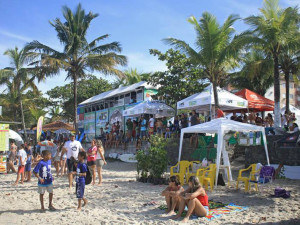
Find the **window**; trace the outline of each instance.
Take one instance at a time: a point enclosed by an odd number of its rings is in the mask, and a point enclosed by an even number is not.
[[[300,87],[298,87],[297,90],[300,91]]]
[[[289,95],[290,99],[293,99],[295,97],[293,96],[295,95],[291,94]]]
[[[286,94],[282,94],[282,97],[285,98],[286,98]]]
[[[287,84],[283,83],[281,84],[282,88],[285,88],[285,85]]]
[[[300,96],[298,96],[297,100],[300,101]]]
[[[290,89],[293,89],[294,88],[294,84],[292,83],[290,83],[289,86]]]

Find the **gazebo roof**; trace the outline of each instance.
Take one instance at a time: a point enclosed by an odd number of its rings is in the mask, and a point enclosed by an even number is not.
[[[74,129],[72,125],[65,123],[61,121],[55,121],[53,122],[42,126],[43,131],[44,130],[55,131],[61,129],[65,129],[70,131],[74,131]],[[36,126],[35,128],[32,129],[36,130]]]

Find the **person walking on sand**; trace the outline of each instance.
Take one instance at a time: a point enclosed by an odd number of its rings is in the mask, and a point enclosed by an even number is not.
[[[77,166],[76,167],[76,171],[72,172],[72,174],[76,175],[76,196],[78,200],[78,206],[77,210],[81,210],[81,200],[83,200],[84,204],[83,203],[83,208],[87,203],[88,202],[86,198],[84,198],[85,184],[85,179],[87,170],[87,166],[84,162],[84,161],[86,158],[86,152],[79,152],[78,157],[78,161],[76,161]]]
[[[32,160],[33,162],[32,157],[33,157],[32,152],[32,148],[30,143],[28,143],[27,146],[26,155],[27,153],[27,159],[25,169],[25,182],[30,182],[31,180],[31,170]]]
[[[188,222],[189,218],[192,214],[193,213],[200,217],[206,216],[207,215],[209,210],[208,197],[204,189],[200,184],[198,177],[194,176],[191,176],[188,181],[188,184],[189,188],[185,191],[181,192],[180,197],[181,195],[180,201],[178,214],[172,219],[176,219],[180,218],[184,210],[185,206],[187,206],[188,210],[186,215],[182,221],[183,223]]]
[[[176,208],[177,210],[179,209],[180,197],[180,193],[184,191],[183,187],[180,184],[178,177],[174,176],[171,176],[169,179],[169,184],[167,188],[160,194],[163,196],[165,196],[165,198],[167,206],[168,207],[166,216],[171,216],[176,215],[175,210]]]
[[[19,150],[17,156],[18,154],[19,165],[17,174],[17,178],[14,184],[15,185],[17,185],[19,181],[21,175],[21,184],[25,183],[24,182],[25,174],[25,167],[27,158],[27,154],[25,150],[24,149],[25,145],[23,144],[21,144],[21,149]]]
[[[79,141],[75,140],[75,135],[73,134],[70,135],[70,140],[66,142],[63,148],[61,155],[61,161],[62,159],[62,158],[66,151],[67,155],[67,160],[68,174],[69,186],[70,190],[72,188],[73,176],[73,171],[74,161],[78,159],[78,155],[79,151],[85,151],[82,147],[81,143]]]
[[[36,165],[33,171],[34,175],[38,178],[38,192],[40,195],[41,212],[45,212],[44,203],[44,194],[46,190],[49,194],[49,204],[48,208],[52,211],[56,210],[53,205],[52,203],[53,197],[53,178],[51,172],[51,152],[48,150],[43,150],[42,155],[43,159]]]
[[[99,181],[98,186],[101,186],[102,184],[102,167],[107,164],[105,160],[104,152],[104,148],[102,143],[101,140],[97,140],[96,143],[97,147],[97,151],[96,164],[98,175]]]
[[[92,142],[92,146],[88,149],[87,154],[87,163],[88,167],[92,170],[92,185],[96,184],[95,183],[96,175],[96,160],[97,152],[96,139],[93,139]]]

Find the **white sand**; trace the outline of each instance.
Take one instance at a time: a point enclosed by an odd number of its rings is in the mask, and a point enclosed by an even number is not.
[[[76,211],[77,201],[75,194],[68,191],[66,177],[55,179],[54,199],[53,204],[58,210],[54,212],[46,211],[46,213],[39,213],[40,205],[37,191],[37,180],[33,177],[33,182],[13,187],[10,185],[15,181],[16,175],[12,174],[6,175],[0,174],[0,224],[69,224],[73,223],[80,224],[177,224],[179,223],[160,216],[164,212],[156,207],[164,203],[160,193],[166,186],[158,186],[136,182],[136,171],[135,164],[124,163],[120,162],[111,162],[105,167],[104,174],[104,181],[103,186],[99,187],[90,185],[86,186],[86,197],[89,201],[88,205],[80,212]],[[233,203],[244,206],[249,206],[249,210],[242,212],[232,213],[221,217],[209,222],[202,218],[191,220],[190,224],[275,224],[300,224],[300,180],[277,180],[262,192],[258,193],[253,192],[249,194],[241,190],[235,190],[235,181],[230,188],[226,187],[219,187],[212,193],[208,192],[209,198],[218,201],[225,203]],[[292,191],[290,199],[274,198],[269,197],[277,185]],[[48,195],[46,192],[45,197],[45,207],[48,207]],[[155,200],[156,205],[143,205]]]

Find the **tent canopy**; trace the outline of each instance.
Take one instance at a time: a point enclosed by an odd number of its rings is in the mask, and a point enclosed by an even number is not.
[[[243,89],[238,92],[234,94],[248,101],[248,108],[253,110],[254,111],[273,111],[274,109],[274,101],[273,101],[262,96],[250,90],[246,89]]]
[[[24,142],[21,136],[16,132],[10,129],[9,130],[9,139],[11,139],[16,140],[14,141],[18,144],[23,144]]]
[[[200,124],[186,128],[181,129],[181,133],[179,151],[178,161],[182,160],[181,159],[182,148],[183,138],[185,133],[214,133],[218,134],[217,157],[216,161],[217,167],[216,176],[216,180],[215,184],[217,185],[217,182],[219,171],[221,159],[221,154],[223,157],[224,165],[229,166],[229,174],[227,178],[232,179],[228,154],[226,150],[223,136],[229,131],[247,132],[254,131],[261,131],[262,133],[264,144],[266,156],[269,165],[269,159],[266,139],[264,127],[257,126],[249,124],[242,123],[230,120],[223,118],[219,118],[206,123]]]
[[[210,106],[215,104],[215,101],[213,93],[213,85],[211,84],[205,88],[201,93],[197,93],[182,100],[178,102],[177,103],[177,109],[196,109],[199,111],[210,111]],[[220,108],[224,111],[247,108],[248,104],[248,101],[238,96],[218,87],[217,88],[219,103]]]
[[[131,108],[127,109],[123,111],[123,116],[128,116],[133,117],[138,116],[144,114],[151,114],[156,115],[154,116],[158,118],[163,117],[170,117],[174,116],[175,110],[171,107],[163,103],[159,102],[152,102],[146,101],[141,103]]]

